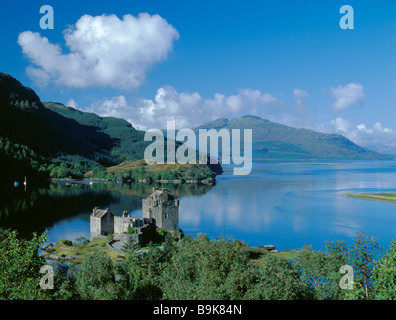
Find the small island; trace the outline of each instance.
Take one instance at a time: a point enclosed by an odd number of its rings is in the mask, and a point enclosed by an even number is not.
[[[214,183],[215,181],[216,174],[222,171],[216,172],[216,169],[212,168],[208,165],[196,164],[181,164],[177,163],[171,164],[148,164],[143,160],[139,160],[135,161],[127,161],[115,166],[104,168],[94,168],[94,170],[87,172],[83,177],[90,179],[100,178],[112,181],[135,182],[146,182],[173,183],[177,184],[184,183],[201,183],[210,185]]]
[[[396,193],[392,193],[390,192],[388,193],[381,193],[361,194],[351,194],[339,195],[341,196],[359,199],[369,200],[385,202],[394,203],[396,203]]]

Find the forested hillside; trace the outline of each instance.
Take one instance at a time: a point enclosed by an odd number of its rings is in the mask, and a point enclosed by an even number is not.
[[[82,112],[59,103],[49,103],[43,104],[33,90],[22,85],[19,81],[7,74],[0,73],[0,164],[1,168],[0,177],[2,185],[9,185],[14,181],[22,181],[26,175],[34,179],[40,177],[63,178],[82,178],[86,172],[93,170],[102,171],[107,167],[113,166],[126,161],[136,161],[144,158],[144,150],[152,142],[144,141],[144,131],[137,130],[126,120],[109,117],[101,117],[95,114]],[[222,170],[217,167],[217,172]]]

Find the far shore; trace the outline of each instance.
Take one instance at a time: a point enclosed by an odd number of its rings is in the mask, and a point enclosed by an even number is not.
[[[73,178],[62,178],[60,179],[56,178],[52,178],[51,177],[50,182],[71,182],[75,181],[94,182],[101,182],[124,183],[143,183],[148,184],[152,183],[169,184],[197,184],[214,185],[216,181],[214,178],[208,178],[200,181],[196,180],[155,180],[149,181],[146,179],[141,179],[133,181],[131,180],[123,181],[103,179],[104,178],[79,178],[81,179]]]
[[[290,163],[278,163],[281,165],[340,165],[344,163],[337,163],[315,162],[294,162]]]

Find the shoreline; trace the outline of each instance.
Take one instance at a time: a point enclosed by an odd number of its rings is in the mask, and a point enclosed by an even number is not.
[[[124,183],[140,183],[149,184],[154,183],[179,185],[180,184],[193,184],[216,185],[216,178],[208,178],[200,181],[196,180],[152,180],[150,181],[146,179],[132,180],[123,181],[111,180],[100,178],[82,178],[78,179],[68,178],[64,178],[60,179],[56,178],[49,178],[49,182],[59,183],[57,182],[77,182],[75,181],[82,182],[101,182]]]

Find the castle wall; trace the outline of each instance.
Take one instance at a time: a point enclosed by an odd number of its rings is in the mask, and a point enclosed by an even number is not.
[[[102,235],[106,235],[113,234],[114,232],[114,217],[112,214],[108,213],[102,218],[101,225],[101,227]]]
[[[100,236],[101,234],[101,219],[97,217],[93,217],[91,214],[90,221],[90,233],[91,241],[95,238]]]
[[[127,218],[116,216],[114,218],[114,234],[121,234],[127,232],[128,228]]]
[[[143,240],[143,235],[141,234],[122,234],[120,238],[121,246],[123,246],[127,244],[130,240],[136,244],[141,244]]]
[[[178,210],[179,204],[179,200],[175,200],[173,201],[167,201],[162,203],[162,209],[160,213],[161,215],[161,226],[160,228],[170,229],[174,229],[178,230],[179,228],[179,223],[178,225],[179,218],[179,214]]]
[[[149,204],[148,206],[148,201],[147,199],[143,199],[142,202],[142,217],[145,218],[150,219],[150,216],[148,210]]]

